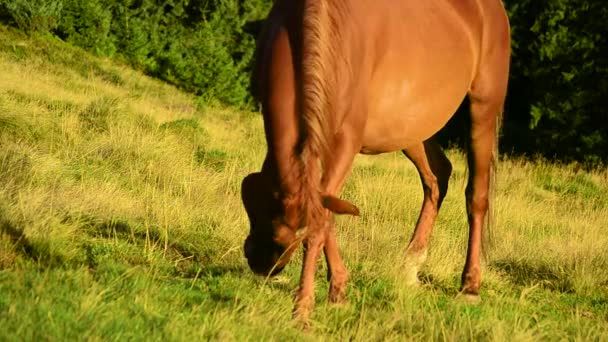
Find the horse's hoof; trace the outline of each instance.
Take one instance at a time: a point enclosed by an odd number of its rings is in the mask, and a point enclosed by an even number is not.
[[[420,287],[421,283],[418,277],[418,273],[420,269],[423,265],[427,257],[427,252],[426,250],[419,252],[412,252],[408,250],[406,253],[405,263],[403,269],[404,281],[405,285],[416,288]]]
[[[420,279],[418,277],[417,273],[418,273],[417,269],[409,269],[411,270],[406,270],[406,274],[404,274],[404,284],[409,287],[415,288],[419,288],[421,285]]]
[[[309,312],[305,312],[298,310],[294,310],[293,314],[293,318],[297,327],[304,331],[308,330],[310,329],[310,325]]]
[[[297,328],[304,332],[306,332],[310,331],[311,327],[311,324],[309,319],[304,320],[300,319],[296,319],[296,324]]]
[[[297,321],[299,326],[303,328],[308,328],[309,324],[309,318],[313,308],[314,304],[314,297],[307,296],[309,297],[297,298],[295,306],[293,310],[293,318]]]
[[[339,293],[341,294],[330,294],[328,298],[328,303],[332,305],[333,306],[343,306],[348,303],[348,301],[344,293]]]
[[[478,294],[462,293],[457,296],[457,300],[463,303],[471,305],[476,305],[481,303],[481,298]]]

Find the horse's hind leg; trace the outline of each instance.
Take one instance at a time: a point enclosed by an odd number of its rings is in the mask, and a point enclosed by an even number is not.
[[[450,162],[437,144],[430,140],[428,140],[422,143],[408,148],[402,151],[415,165],[419,173],[422,183],[424,194],[424,198],[421,211],[412,238],[406,251],[406,281],[410,284],[416,284],[418,281],[417,274],[419,269],[426,259],[428,246],[432,229],[439,209],[447,192],[449,179],[452,169]]]
[[[478,72],[469,91],[471,124],[467,160],[468,158],[469,176],[465,194],[469,228],[468,248],[465,266],[462,275],[462,281],[461,292],[469,297],[477,299],[481,282],[480,256],[482,232],[489,205],[489,191],[493,160],[496,158],[497,122],[501,114],[506,93],[509,65],[509,44],[508,24],[492,26],[505,30],[496,32],[491,41],[484,42],[486,48],[482,54]],[[499,19],[506,20],[504,13]]]
[[[480,258],[482,232],[489,205],[489,191],[493,153],[496,135],[496,114],[500,111],[502,104],[493,102],[480,101],[471,99],[471,134],[467,156],[469,171],[468,183],[465,192],[469,229],[468,247],[466,261],[462,275],[461,293],[474,297],[478,296],[481,281]]]

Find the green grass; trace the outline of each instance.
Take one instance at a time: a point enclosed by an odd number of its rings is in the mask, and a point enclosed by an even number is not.
[[[249,226],[239,198],[241,178],[260,168],[266,148],[260,115],[200,104],[193,96],[108,60],[99,59],[48,37],[27,37],[0,26],[0,301],[0,340],[145,340],[472,340],[608,340],[608,171],[581,172],[573,167],[512,160],[501,161],[498,181],[496,241],[485,264],[481,305],[468,305],[455,298],[466,251],[467,228],[464,207],[464,157],[459,151],[447,151],[455,167],[447,196],[435,228],[428,261],[421,274],[424,286],[414,289],[401,285],[400,274],[404,252],[420,208],[422,193],[414,166],[399,154],[357,158],[356,165],[342,195],[357,204],[363,212],[360,218],[338,217],[339,245],[352,278],[347,291],[349,304],[338,308],[326,304],[325,264],[319,263],[316,286],[317,300],[310,331],[302,332],[291,319],[292,292],[298,281],[300,261],[297,256],[278,278],[265,280],[250,273],[242,254],[242,244]]]

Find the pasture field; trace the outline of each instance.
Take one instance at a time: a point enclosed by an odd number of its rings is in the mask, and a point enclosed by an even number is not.
[[[494,242],[485,261],[481,304],[469,306],[456,298],[466,251],[467,228],[464,204],[464,156],[460,151],[447,151],[455,167],[447,196],[434,231],[427,264],[422,270],[420,288],[403,287],[400,277],[404,252],[418,215],[423,194],[415,168],[399,153],[359,158],[342,194],[363,210],[360,218],[337,218],[339,244],[351,277],[347,293],[350,303],[337,307],[326,304],[326,266],[319,262],[316,286],[317,304],[309,331],[302,332],[291,319],[292,292],[298,281],[300,261],[298,254],[281,275],[270,280],[252,275],[241,252],[249,225],[239,196],[242,177],[260,168],[265,151],[261,116],[199,102],[194,97],[112,61],[100,59],[48,37],[27,37],[0,25],[0,340],[361,340],[483,340],[498,341],[559,340],[608,341],[608,171],[585,172],[572,167],[509,158],[499,164]]]

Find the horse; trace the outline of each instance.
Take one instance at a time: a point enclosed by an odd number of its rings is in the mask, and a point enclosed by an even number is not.
[[[333,214],[359,215],[359,207],[338,196],[357,154],[376,154],[401,150],[417,168],[424,193],[422,208],[411,239],[405,251],[406,280],[416,284],[418,271],[425,261],[432,228],[447,191],[452,165],[433,137],[450,119],[468,95],[470,126],[467,138],[467,159],[468,175],[465,198],[469,229],[467,254],[461,279],[460,294],[471,299],[478,299],[481,282],[480,255],[484,227],[490,217],[491,193],[510,64],[510,27],[505,9],[500,0],[277,0],[273,5],[257,42],[252,80],[252,94],[261,104],[267,148],[261,171],[247,175],[241,183],[241,198],[250,223],[250,231],[244,243],[244,253],[252,272],[268,276],[276,274],[284,268],[299,245],[303,244],[303,263],[299,285],[295,297],[294,316],[306,322],[314,305],[314,276],[316,264],[323,249],[328,267],[329,303],[344,302],[348,274],[337,245]]]

